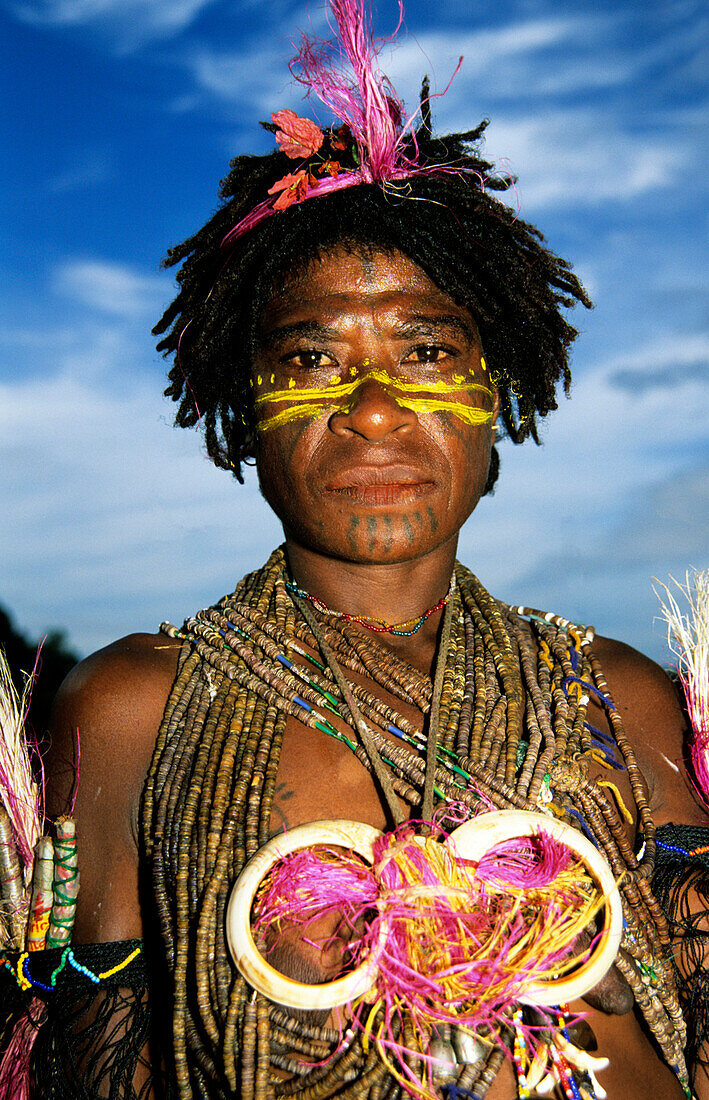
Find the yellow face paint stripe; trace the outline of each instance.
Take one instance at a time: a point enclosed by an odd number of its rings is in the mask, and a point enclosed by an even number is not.
[[[361,383],[357,382],[353,382],[314,388],[303,388],[280,390],[276,390],[269,393],[258,395],[255,400],[256,407],[268,403],[275,403],[285,401],[292,402],[309,402],[315,400],[323,400],[336,399],[347,396],[354,392]]]
[[[477,383],[435,381],[418,383],[414,382],[407,382],[399,378],[392,378],[385,372],[376,371],[368,373],[367,378],[371,378],[383,384],[407,393],[424,391],[432,393],[481,392],[487,394],[492,400],[492,393],[487,386]]]
[[[477,383],[452,383],[442,380],[423,383],[407,382],[399,378],[393,378],[383,371],[371,371],[363,378],[351,382],[315,388],[299,388],[295,391],[291,388],[258,395],[255,400],[256,406],[284,401],[295,402],[309,402],[315,400],[340,399],[353,393],[365,380],[370,379],[404,393],[415,393],[420,392],[438,394],[447,394],[481,392],[492,399],[492,393],[488,386]]]
[[[453,415],[470,425],[480,425],[490,422],[493,417],[493,412],[455,402],[449,402],[432,399],[412,399],[406,406],[416,413],[428,414],[436,412],[445,412]],[[337,410],[338,406],[323,402],[322,403],[296,404],[260,421],[257,427],[259,432],[264,432],[292,422],[299,419],[315,418]]]
[[[289,407],[264,418],[258,425],[259,432],[264,432],[297,420],[320,416],[338,407],[337,402],[355,392],[368,377],[394,391],[408,395],[413,393],[451,395],[475,392],[483,393],[492,400],[493,395],[489,387],[476,383],[452,383],[442,380],[425,383],[407,382],[399,378],[393,378],[387,372],[374,370],[367,373],[366,378],[317,388],[297,388],[293,378],[289,382],[289,389],[275,391],[257,396],[255,402],[256,407],[288,401]],[[493,412],[465,405],[455,401],[426,396],[416,398],[407,397],[406,406],[416,413],[448,412],[471,425],[479,425],[489,422],[493,416]]]
[[[309,404],[296,404],[260,421],[257,426],[258,432],[264,432],[273,429],[300,419],[316,418],[336,408],[333,404],[317,403]]]
[[[407,402],[406,407],[417,413],[446,412],[456,416],[470,425],[479,425],[487,423],[492,420],[494,414],[492,409],[488,411],[475,407],[467,406],[458,402],[423,399],[414,399]]]

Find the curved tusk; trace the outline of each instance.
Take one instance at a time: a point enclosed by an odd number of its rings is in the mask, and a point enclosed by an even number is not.
[[[604,898],[604,923],[591,956],[570,976],[556,980],[530,983],[518,1000],[532,1005],[557,1005],[581,997],[599,982],[614,962],[621,941],[623,925],[622,904],[617,885],[607,860],[578,830],[556,818],[538,812],[517,810],[500,810],[486,813],[463,824],[453,831],[449,837],[454,853],[468,860],[479,861],[486,852],[499,843],[518,837],[534,836],[543,830],[570,849],[582,862],[598,886]]]
[[[284,975],[269,964],[258,950],[251,931],[251,913],[254,899],[261,882],[274,865],[286,856],[301,849],[321,845],[333,845],[353,851],[371,863],[373,857],[372,846],[382,831],[361,822],[341,820],[328,820],[306,823],[273,838],[256,853],[244,868],[235,883],[228,902],[226,917],[227,942],[236,966],[252,987],[274,1002],[288,1007],[312,1010],[330,1008],[348,1003],[368,991],[372,986],[386,935],[385,925],[376,947],[359,967],[340,978],[328,983],[314,985],[298,982]]]
[[[251,910],[260,883],[275,864],[284,857],[303,848],[326,844],[352,850],[371,863],[373,842],[383,833],[361,822],[328,820],[304,824],[274,838],[256,853],[243,870],[233,887],[226,913],[227,941],[236,966],[251,986],[275,1002],[292,1008],[323,1009],[345,1004],[367,992],[372,987],[387,931],[384,921],[377,946],[357,969],[332,982],[314,985],[298,982],[285,976],[269,964],[258,950],[251,932]],[[484,814],[458,827],[449,838],[455,854],[475,862],[498,843],[517,837],[534,836],[542,829],[564,844],[582,861],[604,896],[604,924],[592,956],[569,977],[554,981],[530,983],[520,1000],[529,1004],[554,1005],[580,997],[599,982],[615,960],[622,934],[622,907],[619,892],[608,863],[600,852],[577,830],[553,817],[529,811],[503,810]]]
[[[606,1057],[597,1057],[578,1047],[565,1038],[563,1034],[558,1033],[554,1036],[556,1044],[571,1065],[588,1073],[596,1073],[608,1068],[611,1061]]]

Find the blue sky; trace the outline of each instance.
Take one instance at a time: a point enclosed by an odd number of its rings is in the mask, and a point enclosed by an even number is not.
[[[320,4],[235,0],[0,0],[7,149],[0,171],[3,293],[0,299],[0,494],[6,519],[0,526],[0,601],[29,633],[64,627],[73,646],[85,653],[132,629],[152,630],[165,617],[174,621],[221,596],[281,538],[252,479],[242,488],[206,461],[198,434],[171,429],[172,405],[161,397],[165,365],[154,350],[150,329],[171,296],[172,280],[158,266],[167,246],[198,228],[215,207],[217,184],[234,154],[271,146],[256,121],[283,107],[306,110],[286,68],[296,28],[325,28]],[[578,312],[573,392],[544,429],[544,447],[502,445],[502,476],[494,498],[483,501],[462,533],[460,556],[498,597],[562,612],[665,660],[666,650],[651,581],[709,565],[707,218],[707,15],[700,1],[457,0],[437,5],[410,0],[398,50],[385,49],[381,62],[410,106],[425,71],[442,90],[462,52],[463,68],[433,114],[439,133],[491,117],[485,151],[517,176],[520,215],[539,224],[554,249],[571,259],[597,305],[593,313]],[[396,25],[395,3],[380,1],[375,24],[383,35]]]

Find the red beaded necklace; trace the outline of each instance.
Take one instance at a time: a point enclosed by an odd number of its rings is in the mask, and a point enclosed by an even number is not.
[[[400,636],[412,636],[418,632],[428,618],[446,605],[455,587],[455,576],[453,576],[447,593],[433,606],[429,608],[419,616],[400,623],[391,624],[384,620],[377,617],[351,614],[331,609],[319,598],[312,595],[289,579],[285,580],[286,588],[292,593],[310,602],[319,611],[345,622],[355,622],[376,633],[389,633]]]

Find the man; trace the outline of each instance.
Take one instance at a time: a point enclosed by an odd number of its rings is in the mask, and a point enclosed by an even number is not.
[[[239,478],[241,461],[255,457],[263,495],[284,524],[285,548],[212,611],[157,635],[132,635],[83,662],[68,678],[56,703],[48,815],[66,812],[72,783],[62,767],[80,736],[81,765],[75,805],[82,880],[74,933],[76,945],[140,941],[149,972],[90,998],[82,987],[79,1007],[41,1030],[34,1061],[37,1080],[52,1063],[46,1095],[109,1095],[252,1096],[389,1096],[401,1087],[362,1033],[341,1035],[324,1021],[288,1012],[252,993],[229,960],[224,929],[226,903],[244,862],[275,833],[317,819],[357,820],[388,831],[404,818],[426,818],[453,799],[449,761],[455,761],[457,787],[503,807],[546,808],[591,834],[623,882],[627,931],[616,966],[596,990],[568,1009],[558,1043],[549,1018],[520,1017],[521,1035],[544,1034],[548,1057],[537,1071],[520,1055],[512,1061],[513,1024],[490,1030],[475,1057],[461,1057],[445,1088],[466,1096],[593,1095],[595,1067],[610,1097],[680,1097],[687,1086],[682,1027],[663,918],[647,887],[656,825],[701,818],[678,767],[685,724],[672,687],[657,667],[621,643],[584,637],[572,624],[525,618],[501,608],[454,558],[459,529],[498,474],[493,434],[502,426],[516,443],[536,434],[536,419],[554,408],[557,381],[569,382],[566,349],[575,335],[559,308],[587,297],[566,264],[544,248],[539,235],[488,194],[504,186],[469,146],[481,131],[434,140],[425,97],[422,126],[411,135],[359,38],[346,36],[361,10],[334,8],[351,61],[366,59],[355,106],[326,83],[311,50],[300,55],[306,79],[336,102],[341,122],[328,131],[284,111],[272,115],[279,153],[237,160],[222,190],[224,204],[204,229],[170,255],[181,267],[180,293],[159,326],[166,352],[175,354],[170,387],[182,426],[203,421],[209,455]],[[339,926],[325,942],[289,929],[276,952],[282,969],[316,982],[331,976],[349,938]],[[148,987],[153,1023],[140,1016]]]

